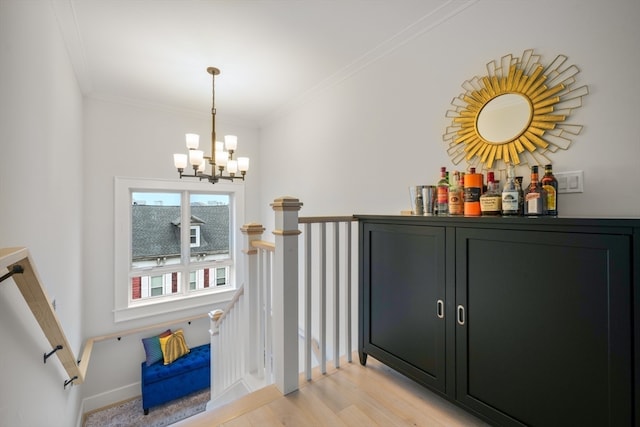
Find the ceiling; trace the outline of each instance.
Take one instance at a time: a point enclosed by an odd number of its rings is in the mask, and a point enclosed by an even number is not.
[[[211,76],[205,71],[208,66],[218,67],[222,72],[215,80],[217,114],[258,125],[365,67],[415,36],[424,32],[471,4],[475,0],[51,0],[83,93],[91,97],[209,113],[211,105]]]

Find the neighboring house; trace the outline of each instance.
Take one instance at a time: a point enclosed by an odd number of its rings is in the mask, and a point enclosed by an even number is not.
[[[132,261],[137,267],[163,265],[172,259],[180,259],[181,208],[177,206],[145,205],[133,203],[132,208]],[[191,256],[200,258],[221,256],[227,257],[229,253],[230,222],[228,205],[192,205],[190,223]],[[133,277],[132,282],[132,299],[169,293],[176,293],[178,289],[178,273],[174,272],[165,275],[164,280],[162,276],[151,276],[151,280],[158,278],[157,285],[143,283],[147,277]],[[204,276],[194,276],[190,282],[193,289],[208,288],[210,282],[209,269],[203,269]],[[226,284],[227,273],[221,273],[216,276],[218,286]],[[170,290],[163,291],[164,285],[171,286]]]
[[[132,248],[132,258],[134,262],[151,260],[155,262],[159,255],[170,257],[180,257],[180,207],[176,206],[141,205],[135,203],[132,207],[132,231],[134,236]],[[208,255],[227,254],[229,250],[229,209],[228,205],[208,206],[192,205],[191,210],[191,242],[192,254],[199,253]]]

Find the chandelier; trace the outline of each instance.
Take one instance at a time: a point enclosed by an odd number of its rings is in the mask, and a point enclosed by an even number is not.
[[[178,171],[180,178],[186,177],[207,180],[214,185],[221,179],[228,180],[244,179],[249,167],[249,157],[232,158],[237,146],[237,137],[233,135],[225,135],[224,142],[216,140],[215,121],[216,110],[215,105],[215,76],[220,74],[220,69],[213,67],[208,67],[207,72],[212,75],[212,110],[211,156],[205,156],[203,150],[198,150],[199,142],[199,134],[186,133],[186,145],[188,149],[188,154],[174,154],[174,164]],[[188,162],[193,169],[193,174],[184,174]]]

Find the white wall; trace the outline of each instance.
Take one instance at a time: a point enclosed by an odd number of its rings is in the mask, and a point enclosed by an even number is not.
[[[57,301],[57,312],[74,353],[78,354],[82,344],[82,217],[83,203],[82,180],[82,98],[49,2],[0,0],[0,164],[0,247],[24,246],[28,248],[48,295]],[[36,426],[43,425],[67,427],[74,424],[79,410],[81,387],[62,388],[68,378],[56,356],[43,363],[43,354],[52,350],[12,279],[0,284],[0,379],[0,426]]]
[[[564,216],[640,216],[640,194],[629,191],[628,186],[640,180],[640,169],[636,165],[640,152],[640,136],[635,125],[640,115],[640,80],[637,75],[640,63],[637,46],[640,41],[640,2],[633,0],[614,0],[610,2],[574,0],[514,1],[480,0],[447,21],[411,40],[305,103],[266,124],[261,135],[263,171],[269,178],[262,181],[261,193],[264,201],[282,194],[294,195],[304,203],[300,215],[368,213],[395,214],[409,208],[408,185],[436,183],[440,166],[465,170],[464,164],[455,166],[448,157],[442,135],[451,120],[444,117],[452,99],[463,91],[461,83],[477,75],[486,75],[486,63],[510,53],[519,57],[525,49],[533,48],[547,64],[562,53],[581,70],[575,88],[588,84],[590,92],[568,122],[585,125],[569,150],[551,154],[555,171],[584,170],[584,194],[560,194],[560,213]],[[529,183],[527,169],[519,171]]]
[[[90,171],[85,177],[84,247],[85,331],[86,338],[147,326],[203,313],[218,307],[190,309],[137,320],[114,323],[114,177],[153,178],[178,180],[178,174],[173,165],[173,152],[186,152],[184,133],[191,132],[200,134],[202,147],[208,152],[211,129],[211,117],[208,110],[201,112],[179,111],[160,106],[130,105],[92,98],[85,98],[85,144],[84,159]],[[132,397],[140,394],[140,362],[145,358],[140,338],[154,334],[150,332],[96,344],[83,390],[86,411]],[[218,112],[216,123],[217,135],[234,134],[238,135],[238,153],[251,157],[251,166],[245,188],[245,222],[258,221],[260,201],[258,187],[260,166],[257,129],[244,124],[227,121]],[[187,344],[192,346],[209,342],[209,323],[207,319],[177,326],[184,328]],[[203,189],[209,189],[212,185],[203,181]]]

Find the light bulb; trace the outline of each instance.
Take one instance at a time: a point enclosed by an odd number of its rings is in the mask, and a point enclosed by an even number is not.
[[[186,168],[187,162],[187,155],[185,154],[174,154],[174,164],[177,169],[182,169]]]
[[[188,133],[186,135],[185,133],[186,140],[186,144],[188,149],[197,149],[199,146],[199,134]]]
[[[238,163],[238,168],[241,172],[245,172],[248,171],[249,167],[249,158],[247,157],[240,157],[237,159]]]
[[[225,135],[225,145],[227,150],[231,151],[235,151],[237,147],[237,136],[233,135]]]

